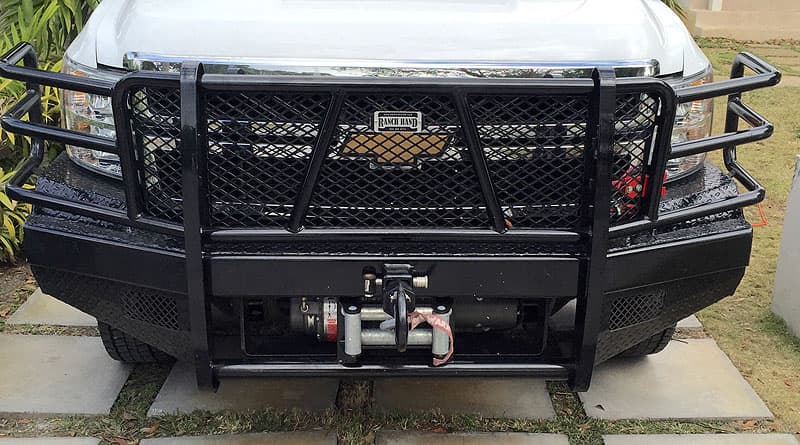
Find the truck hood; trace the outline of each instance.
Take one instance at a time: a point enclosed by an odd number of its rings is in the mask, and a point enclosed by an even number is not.
[[[374,66],[429,64],[589,65],[597,63],[623,63],[657,61],[663,74],[702,70],[707,63],[679,19],[658,0],[238,0],[230,2],[209,0],[104,0],[67,54],[82,64],[122,67],[124,58],[130,53],[208,60],[248,59],[265,64],[276,61],[285,66],[287,62]]]

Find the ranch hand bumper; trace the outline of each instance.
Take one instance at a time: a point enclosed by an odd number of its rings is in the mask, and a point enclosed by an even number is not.
[[[763,200],[764,188],[736,161],[736,145],[770,137],[772,125],[741,101],[741,92],[776,84],[781,76],[773,67],[749,54],[737,55],[731,80],[676,91],[654,78],[616,79],[612,70],[598,68],[591,79],[362,79],[204,74],[201,64],[184,63],[180,74],[135,72],[114,83],[38,71],[31,46],[21,44],[1,59],[0,76],[27,82],[28,94],[2,118],[4,129],[32,137],[31,157],[7,187],[11,197],[36,204],[37,210],[26,228],[26,247],[42,288],[170,354],[195,360],[200,386],[211,386],[221,375],[284,374],[532,374],[569,378],[575,388],[587,389],[593,366],[735,290],[748,261],[751,233],[739,209]],[[118,140],[48,127],[41,122],[40,85],[48,85],[112,97]],[[89,176],[61,159],[39,177],[36,191],[21,188],[43,159],[45,139],[120,155],[124,183]],[[725,135],[668,146],[677,104],[728,94]],[[685,196],[661,196],[666,160],[723,148],[728,175],[707,165],[702,187]],[[435,331],[408,332],[406,316],[416,309],[454,317],[451,325],[469,328],[456,336],[454,359],[442,367],[430,367],[430,354],[442,355]],[[525,334],[499,346],[476,319],[494,310],[493,329],[512,328],[522,320]],[[553,309],[572,298],[578,299],[573,330],[562,336],[550,322]],[[292,320],[283,332],[310,331],[336,344],[312,343],[301,347],[293,335],[274,335],[281,317]],[[371,130],[369,119],[408,109],[425,116],[422,122],[391,120]],[[377,306],[394,319],[394,329],[384,330],[384,320],[368,318]],[[362,322],[381,323],[380,330],[349,318],[354,313]],[[747,191],[739,194],[730,178],[738,180]],[[429,346],[428,351],[412,348],[414,341]],[[743,78],[745,66],[758,74]],[[687,179],[675,189],[694,187]],[[740,119],[752,128],[738,131]]]

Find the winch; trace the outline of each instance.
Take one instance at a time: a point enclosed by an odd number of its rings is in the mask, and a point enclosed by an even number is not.
[[[357,364],[365,348],[394,348],[399,352],[404,352],[410,347],[415,348],[430,347],[435,364],[442,364],[452,355],[453,339],[451,321],[453,300],[448,298],[433,298],[427,306],[417,305],[414,289],[427,288],[428,276],[415,274],[413,266],[406,264],[385,264],[382,273],[364,273],[364,296],[348,298],[303,298],[292,304],[292,327],[316,334],[319,341],[339,343],[339,361],[345,364]],[[514,324],[516,324],[516,308],[514,314]]]

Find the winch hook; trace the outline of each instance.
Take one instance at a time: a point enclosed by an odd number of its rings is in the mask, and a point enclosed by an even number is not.
[[[399,280],[395,296],[394,308],[395,330],[395,337],[397,349],[400,352],[405,352],[407,348],[409,331],[408,310],[408,296],[405,288],[407,285],[403,282]]]
[[[395,341],[398,352],[405,352],[408,345],[408,337],[410,329],[409,322],[409,313],[415,310],[415,297],[413,288],[414,284],[413,267],[407,264],[385,264],[384,269],[384,275],[382,280],[383,290],[383,308],[385,313],[393,315],[395,322]]]

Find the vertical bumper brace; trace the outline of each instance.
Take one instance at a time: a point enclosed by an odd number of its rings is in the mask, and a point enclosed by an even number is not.
[[[184,63],[181,69],[181,144],[183,196],[184,237],[186,260],[186,275],[190,317],[191,341],[196,370],[197,384],[200,388],[217,388],[218,383],[213,371],[211,359],[209,332],[209,309],[207,278],[205,273],[203,239],[204,232],[209,226],[209,208],[202,200],[207,196],[206,172],[205,126],[199,122],[205,122],[203,101],[203,96],[199,92],[203,69],[200,63]]]
[[[596,356],[597,338],[601,324],[608,245],[609,217],[608,204],[611,200],[611,170],[616,102],[616,81],[613,69],[601,68],[592,73],[596,88],[591,100],[593,121],[590,121],[589,130],[592,144],[591,155],[593,174],[588,185],[593,197],[591,208],[591,235],[587,265],[583,270],[586,275],[581,281],[584,287],[577,300],[575,355],[575,368],[570,378],[571,385],[577,391],[585,391],[589,388]]]

